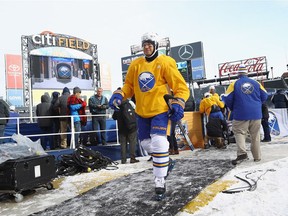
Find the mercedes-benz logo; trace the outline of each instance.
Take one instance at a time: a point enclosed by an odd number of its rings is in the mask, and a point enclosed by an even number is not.
[[[188,60],[192,58],[194,51],[191,45],[183,45],[183,47],[182,45],[178,51],[178,54],[180,58],[184,60]]]

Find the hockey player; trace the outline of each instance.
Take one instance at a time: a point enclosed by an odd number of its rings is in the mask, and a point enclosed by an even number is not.
[[[168,56],[158,54],[158,35],[155,33],[147,33],[142,36],[142,44],[144,56],[136,59],[130,64],[122,90],[116,90],[110,99],[109,106],[114,109],[120,104],[123,99],[130,98],[134,95],[136,100],[136,112],[138,116],[137,120],[138,128],[138,137],[140,141],[140,145],[153,157],[153,173],[155,177],[155,185],[156,199],[159,200],[163,198],[166,190],[165,179],[173,165],[169,159],[169,143],[166,136],[167,127],[169,118],[173,121],[177,121],[183,118],[184,114],[185,101],[188,99],[190,93],[185,81],[176,66],[175,60]],[[177,99],[172,101],[172,110],[168,112],[168,107],[163,98],[164,95],[169,93],[172,88],[174,95]]]

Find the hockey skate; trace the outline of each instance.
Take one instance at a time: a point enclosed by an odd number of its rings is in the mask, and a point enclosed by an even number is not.
[[[164,199],[165,197],[166,188],[165,181],[164,177],[155,177],[155,197],[156,201],[160,201]]]
[[[171,159],[172,158],[169,158],[169,162],[167,174],[165,178],[166,179],[169,175],[173,168],[174,168],[176,161]]]

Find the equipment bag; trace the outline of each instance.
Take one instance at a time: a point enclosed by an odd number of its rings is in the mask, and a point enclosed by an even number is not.
[[[136,116],[134,108],[132,106],[128,100],[124,101],[123,101],[120,107],[122,114],[124,122],[127,128],[130,130],[136,127]]]

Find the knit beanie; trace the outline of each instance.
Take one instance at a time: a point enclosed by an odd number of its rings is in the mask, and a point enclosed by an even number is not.
[[[81,89],[78,87],[74,87],[73,92],[73,94],[80,93],[81,93]]]

